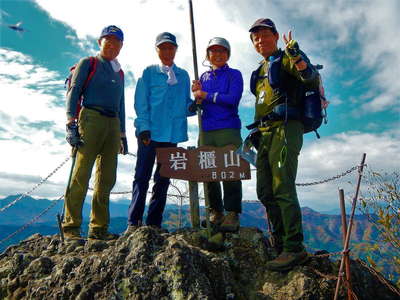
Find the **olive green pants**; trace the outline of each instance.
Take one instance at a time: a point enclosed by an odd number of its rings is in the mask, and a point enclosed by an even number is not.
[[[303,126],[301,122],[290,120],[286,125],[281,125],[277,127],[269,129],[262,134],[258,151],[257,160],[257,196],[264,205],[273,226],[274,234],[278,246],[283,246],[283,251],[294,252],[298,252],[304,250],[303,241],[302,216],[297,196],[295,183],[298,163],[298,156],[302,147],[303,141]],[[285,154],[282,150],[285,144],[285,135],[287,142],[287,150],[286,159],[284,158]]]
[[[65,216],[63,222],[63,228],[77,228],[81,226],[82,220],[82,211],[83,205],[87,192],[89,181],[94,163],[96,160],[96,174],[90,219],[90,228],[108,228],[109,220],[109,197],[116,180],[117,158],[120,146],[120,125],[118,117],[112,118],[101,115],[98,111],[82,108],[79,119],[79,131],[84,143],[78,150],[74,169],[72,175],[70,187],[69,191],[65,197]]]
[[[227,211],[231,211],[241,213],[242,187],[241,180],[237,181],[224,181],[222,182],[224,194],[222,202],[221,186],[219,182],[211,182],[205,183],[208,187],[208,195],[210,203],[210,208],[214,209],[221,212],[225,209]],[[204,132],[204,145],[207,146],[223,147],[232,144],[239,147],[242,141],[239,129],[222,129]]]

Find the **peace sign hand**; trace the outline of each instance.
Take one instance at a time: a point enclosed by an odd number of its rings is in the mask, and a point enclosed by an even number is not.
[[[283,34],[283,39],[286,45],[285,52],[290,59],[293,60],[297,60],[299,57],[300,53],[299,46],[296,40],[292,39],[292,32],[290,31],[288,32],[288,36],[287,38],[285,34]]]

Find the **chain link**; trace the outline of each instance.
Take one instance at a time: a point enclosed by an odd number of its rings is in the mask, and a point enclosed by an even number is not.
[[[296,186],[309,186],[321,184],[326,183],[331,181],[336,180],[349,174],[356,170],[358,170],[360,166],[355,166],[342,173],[337,175],[330,178],[325,179],[318,181],[307,183],[296,183]]]
[[[55,200],[44,210],[38,215],[33,218],[32,220],[25,224],[14,232],[1,240],[0,239],[0,244],[1,244],[5,242],[24,230],[33,224],[41,217],[45,214],[52,208],[60,201],[64,198],[64,195],[59,198],[60,199]]]
[[[346,171],[330,178],[325,179],[318,181],[307,183],[296,183],[296,186],[311,186],[326,183],[331,181],[336,180],[349,174],[360,168],[360,166],[354,166]],[[126,191],[122,192],[112,192],[109,194],[118,195],[126,194],[130,194],[133,192],[131,191]],[[258,200],[243,200],[243,202],[258,202]],[[180,197],[181,196],[175,195],[167,195],[170,196]],[[93,191],[94,189],[90,187],[89,186],[89,190]],[[134,156],[134,154],[128,153],[129,154],[133,156]],[[184,196],[182,197],[188,198],[188,196]],[[255,170],[257,169],[251,169],[253,170],[251,171]],[[367,164],[363,165],[366,166],[366,165]]]
[[[314,257],[321,258],[333,256],[340,255],[344,254],[343,253],[343,251],[337,251],[339,252],[335,252],[323,254],[313,255],[309,255],[310,257]]]
[[[370,266],[368,266],[365,262],[360,259],[356,259],[356,261],[366,268],[369,272],[373,275],[382,283],[391,290],[391,291],[400,296],[400,290],[396,287],[388,282],[380,273]]]
[[[53,175],[62,167],[65,165],[70,158],[70,156],[68,156],[60,165],[51,172],[48,176],[43,179],[37,184],[29,191],[23,194],[19,197],[14,200],[7,205],[1,208],[0,207],[0,212],[2,212],[14,205],[23,198],[27,196],[28,196],[39,187],[44,183]]]

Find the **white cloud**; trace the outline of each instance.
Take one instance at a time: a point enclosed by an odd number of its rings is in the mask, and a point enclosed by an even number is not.
[[[281,33],[292,28],[302,47],[309,52],[314,61],[325,65],[324,76],[330,78],[342,74],[344,58],[350,58],[355,68],[363,67],[368,73],[360,75],[370,86],[357,100],[363,99],[362,110],[371,112],[389,109],[397,104],[400,91],[400,84],[396,81],[398,74],[400,39],[395,39],[399,26],[397,16],[398,2],[394,0],[377,3],[373,1],[305,1],[304,8],[299,10],[297,1],[257,1],[250,5],[248,1],[219,1],[203,0],[194,2],[198,55],[200,72],[205,70],[201,64],[207,42],[212,36],[224,36],[230,41],[232,48],[231,66],[241,70],[245,81],[245,91],[241,106],[253,107],[252,97],[248,91],[248,82],[251,71],[256,68],[260,58],[253,49],[249,37],[248,29],[257,17],[272,17]],[[64,134],[65,109],[52,105],[63,92],[55,95],[50,89],[61,84],[61,75],[39,65],[31,58],[19,52],[0,49],[0,79],[2,99],[11,99],[1,103],[1,120],[9,120],[1,124],[0,137],[9,139],[16,138],[2,143],[1,154],[9,159],[3,159],[0,165],[0,178],[1,196],[29,190],[31,186],[28,180],[11,174],[23,174],[29,176],[29,180],[45,176],[64,160],[70,150],[63,138],[57,137]],[[37,0],[38,4],[54,18],[67,24],[76,30],[78,38],[66,37],[91,52],[89,36],[95,39],[105,25],[114,24],[120,26],[124,31],[126,39],[120,58],[125,70],[133,72],[135,78],[139,77],[144,67],[157,61],[154,45],[155,36],[162,31],[170,31],[176,34],[180,45],[176,60],[178,65],[187,69],[192,78],[191,43],[187,1],[114,1],[111,9],[108,1],[96,1],[96,14],[87,22],[88,12],[93,11],[93,3],[89,1],[63,1]],[[398,133],[367,134],[354,132],[348,132],[310,142],[304,146],[300,159],[298,182],[314,181],[333,176],[358,163],[363,152],[367,152],[367,163],[372,167],[385,170],[393,168],[394,162],[399,161]],[[345,185],[346,180],[308,188],[299,187],[298,191],[301,204],[317,208],[332,207],[336,205],[338,183]],[[39,189],[35,195],[43,197],[57,196],[63,193],[70,166],[66,165],[50,179],[52,184]],[[133,177],[134,158],[121,156],[115,192],[130,190]],[[136,142],[133,136],[133,87],[128,85],[126,93],[127,123],[130,152],[136,153]],[[192,116],[189,120],[190,132],[190,141],[181,146],[195,145],[197,138],[197,118]],[[255,199],[255,179],[243,182],[244,199]],[[51,130],[40,130],[31,126],[44,120],[52,123]],[[338,94],[332,100],[333,106],[348,102]],[[344,88],[350,88],[358,83],[350,81]],[[350,49],[353,42],[360,45]]]

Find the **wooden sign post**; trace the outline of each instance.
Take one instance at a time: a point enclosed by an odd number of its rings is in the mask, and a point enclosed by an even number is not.
[[[244,180],[251,179],[250,167],[249,163],[240,157],[236,152],[236,148],[233,144],[225,147],[220,147],[202,146],[198,148],[190,148],[186,149],[178,147],[162,148],[157,148],[157,162],[161,164],[160,175],[165,177],[185,180],[194,185],[190,191],[195,191],[194,195],[190,195],[190,206],[192,226],[198,229],[200,222],[198,196],[196,182],[231,181]]]

